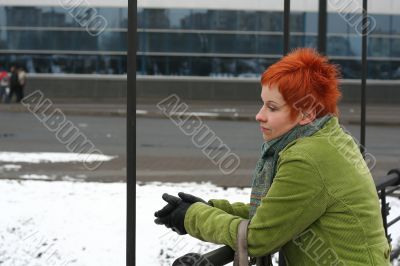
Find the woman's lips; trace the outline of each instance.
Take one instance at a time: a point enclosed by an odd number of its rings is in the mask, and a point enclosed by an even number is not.
[[[262,132],[267,133],[271,131],[270,129],[266,128],[261,126],[260,128]]]

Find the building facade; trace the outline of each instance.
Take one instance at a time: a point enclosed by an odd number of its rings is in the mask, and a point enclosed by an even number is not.
[[[245,1],[211,0],[194,1],[180,0],[138,0],[137,19],[137,75],[143,75],[221,77],[257,77],[270,65],[282,56],[283,44],[283,0],[249,0]],[[0,68],[9,69],[12,63],[24,66],[29,73],[74,74],[126,74],[127,28],[127,0],[16,0],[10,1],[0,0]],[[400,79],[400,5],[398,0],[369,1],[369,13],[375,22],[374,29],[368,36],[368,78],[391,80]],[[361,75],[361,38],[359,27],[351,22],[351,17],[358,12],[343,14],[340,10],[340,4],[354,1],[328,0],[327,53],[331,60],[341,66],[344,79],[359,79]],[[290,19],[290,47],[316,47],[318,27],[318,0],[292,0]],[[91,32],[91,28],[99,25],[102,32]],[[93,22],[95,17],[102,17],[104,24]]]
[[[25,67],[28,73],[79,74],[126,74],[127,28],[128,22],[127,1],[116,0],[112,1],[96,0],[61,0],[57,1],[41,0],[20,0],[6,1],[0,0],[0,68],[9,69],[13,63]]]
[[[137,74],[142,75],[230,77],[257,77],[270,65],[282,56],[283,46],[283,0],[247,1],[206,0],[200,1],[164,0],[138,0],[138,32]],[[368,79],[400,79],[400,6],[397,0],[385,0],[383,1],[369,1],[369,13],[373,29],[368,35]],[[328,0],[327,43],[327,54],[332,61],[341,66],[343,79],[359,79],[361,75],[361,23],[354,23],[357,18],[361,18],[361,9],[351,9],[355,12],[347,12],[339,6],[344,1]],[[290,16],[290,48],[303,47],[317,47],[318,19],[318,0],[293,0]]]

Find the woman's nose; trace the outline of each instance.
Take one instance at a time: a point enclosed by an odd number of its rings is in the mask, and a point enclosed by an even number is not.
[[[263,114],[262,109],[262,107],[260,110],[256,115],[255,119],[260,122],[266,122],[266,116]]]

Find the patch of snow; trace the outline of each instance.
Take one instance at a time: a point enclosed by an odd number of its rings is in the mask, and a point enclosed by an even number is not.
[[[16,171],[20,170],[22,166],[21,165],[7,164],[3,164],[5,165],[0,165],[0,172],[11,171]]]
[[[53,176],[44,175],[30,174],[27,174],[23,175],[18,176],[22,179],[35,180],[33,179],[42,180],[53,180],[57,177]]]
[[[126,224],[126,184],[120,183],[77,183],[56,181],[52,182],[36,181],[14,181],[0,180],[0,208],[4,213],[0,222],[0,259],[1,265],[8,266],[53,266],[57,265],[82,266],[125,266]]]
[[[107,161],[113,160],[117,156],[109,156],[101,154],[68,153],[46,152],[39,153],[37,152],[0,152],[0,162],[23,163],[30,163],[34,164],[43,163],[56,163],[79,162]]]

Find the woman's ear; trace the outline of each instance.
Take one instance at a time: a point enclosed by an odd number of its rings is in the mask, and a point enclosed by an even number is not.
[[[315,109],[309,109],[311,110],[303,111],[301,112],[300,117],[301,115],[301,120],[299,122],[300,125],[304,125],[308,124],[312,122],[316,119],[316,113]]]

